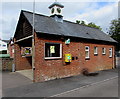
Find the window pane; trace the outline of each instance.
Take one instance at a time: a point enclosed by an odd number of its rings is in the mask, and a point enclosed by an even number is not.
[[[85,47],[85,50],[88,51],[89,49],[89,47]]]
[[[85,46],[85,58],[89,58],[89,46]]]
[[[112,48],[110,48],[109,51],[109,57],[112,57]]]
[[[3,45],[3,47],[6,47],[6,45]]]
[[[102,48],[102,54],[105,54],[105,48]]]
[[[104,53],[104,48],[102,48],[102,53]]]
[[[94,54],[97,54],[97,47],[94,47]]]
[[[60,57],[60,44],[50,43],[45,43],[45,57]]]
[[[90,57],[89,56],[89,52],[87,51],[84,53],[86,54],[86,58]]]

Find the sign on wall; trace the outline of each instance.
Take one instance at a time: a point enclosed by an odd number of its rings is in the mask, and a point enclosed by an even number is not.
[[[24,56],[32,56],[32,47],[21,47],[21,55]]]
[[[55,46],[50,46],[50,53],[55,53]]]
[[[70,39],[66,39],[68,40],[65,40],[65,44],[70,44]]]

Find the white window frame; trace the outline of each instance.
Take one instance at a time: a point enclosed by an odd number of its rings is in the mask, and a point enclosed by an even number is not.
[[[96,45],[94,48],[94,55],[97,55],[98,53],[98,47]],[[96,49],[95,50],[95,48],[96,48]]]
[[[12,49],[12,53],[14,53],[14,49]]]
[[[90,57],[90,50],[89,46],[85,46],[85,59],[89,59]],[[86,52],[88,52],[88,56],[86,58]],[[86,50],[86,48],[87,48],[87,49]]]
[[[110,48],[109,51],[109,57],[112,57],[113,55],[112,56],[113,52],[112,48]]]
[[[106,48],[103,47],[102,50],[102,54],[105,55],[106,53]],[[103,51],[104,48],[104,53]]]
[[[44,45],[44,59],[58,59],[62,58],[62,44],[60,44],[60,57],[45,57],[45,42]]]

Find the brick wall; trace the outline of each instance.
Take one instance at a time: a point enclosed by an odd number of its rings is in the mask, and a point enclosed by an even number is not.
[[[36,82],[41,81],[45,81],[53,79],[67,77],[76,75],[80,74],[83,68],[88,68],[89,72],[92,72],[105,69],[112,69],[114,66],[114,52],[112,58],[109,58],[109,48],[113,47],[113,53],[114,51],[114,46],[110,45],[106,45],[96,44],[89,43],[77,42],[71,41],[70,45],[65,45],[64,41],[60,40],[62,39],[53,38],[49,37],[49,39],[47,38],[43,38],[36,36],[35,37],[35,64],[34,79]],[[58,43],[62,44],[62,58],[60,59],[47,59],[49,60],[44,59],[44,50],[45,50],[44,46],[45,42],[51,42]],[[72,56],[77,57],[79,58],[72,61],[70,64],[66,64],[64,61],[64,54],[72,54]],[[90,58],[89,60],[85,60],[85,46],[89,46],[90,48]],[[94,46],[97,46],[98,48],[98,56],[94,56]],[[102,47],[105,47],[106,49],[106,55],[102,55]]]
[[[10,57],[10,58],[14,58],[14,50],[13,52],[14,48],[14,45],[13,44],[9,44],[8,46],[8,50]]]
[[[0,58],[0,62],[2,63],[2,71],[12,71],[12,69],[13,59],[9,58]]]
[[[21,48],[19,44],[14,44],[15,52],[15,57],[14,55],[15,59],[14,57],[15,61],[14,60],[15,64],[15,69],[18,70],[31,69],[32,67],[32,57],[22,57],[21,54]]]

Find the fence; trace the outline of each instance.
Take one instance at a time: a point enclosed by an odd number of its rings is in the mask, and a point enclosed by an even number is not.
[[[120,52],[117,52],[115,53],[116,57],[120,57]]]
[[[120,52],[116,52],[116,67],[120,68]]]
[[[116,57],[116,67],[119,67],[120,69],[120,57]]]
[[[11,58],[0,58],[0,62],[2,63],[1,66],[2,66],[1,70],[4,71],[12,71],[12,69],[13,59]]]

